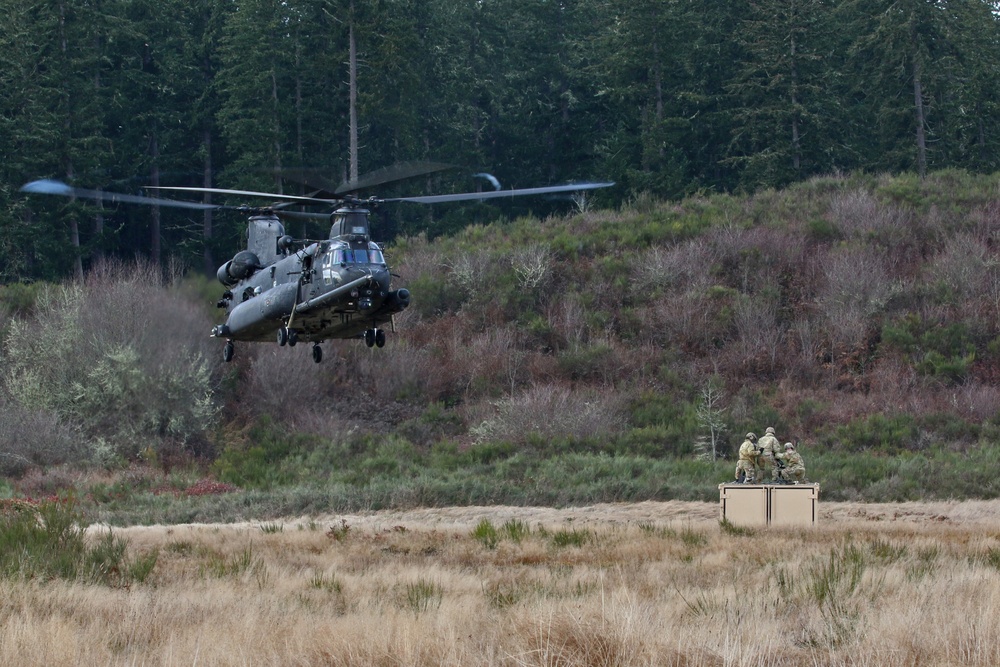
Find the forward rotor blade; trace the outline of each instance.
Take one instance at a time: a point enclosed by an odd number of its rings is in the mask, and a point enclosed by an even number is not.
[[[342,203],[342,199],[327,199],[304,196],[288,195],[273,193],[267,193],[252,191],[215,188],[193,187],[184,187],[146,186],[147,189],[220,194],[227,195],[245,196],[265,198],[275,201],[321,205],[336,205]]]
[[[355,181],[346,181],[340,184],[332,194],[338,195],[355,192],[359,190],[395,182],[450,169],[456,168],[455,165],[444,163],[421,161],[411,161],[397,164],[370,172],[361,176]]]
[[[508,198],[564,192],[571,192],[604,188],[613,186],[614,182],[605,182],[603,183],[582,183],[565,185],[520,189],[490,191],[475,193],[464,193],[444,195],[433,195],[384,199],[379,201],[390,202],[398,201],[427,204],[460,201],[494,199],[501,198]]]
[[[44,194],[95,200],[113,203],[129,203],[204,210],[223,208],[219,205],[190,202],[118,193],[72,187],[62,182],[50,179],[44,179],[29,182],[21,188],[22,192],[37,194]]]

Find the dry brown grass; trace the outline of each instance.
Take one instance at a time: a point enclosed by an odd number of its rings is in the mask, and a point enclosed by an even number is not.
[[[125,591],[56,581],[0,582],[0,665],[675,665],[684,667],[746,665],[1000,665],[1000,501],[885,505],[821,503],[820,525],[809,529],[759,530],[745,536],[720,529],[716,504],[668,502],[563,509],[493,507],[436,509],[330,516],[259,524],[122,528],[134,555],[158,550],[159,559],[150,579]],[[499,530],[501,540],[492,549],[472,534],[484,519]],[[531,529],[518,542],[504,524]]]

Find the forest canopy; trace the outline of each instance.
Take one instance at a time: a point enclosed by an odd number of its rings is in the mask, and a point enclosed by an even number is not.
[[[667,199],[714,192],[753,192],[839,172],[914,172],[958,168],[974,173],[994,172],[1000,155],[1000,35],[997,2],[982,0],[725,0],[422,0],[201,0],[58,0],[47,3],[0,0],[6,21],[0,44],[0,281],[56,280],[77,275],[106,255],[164,261],[170,256],[210,273],[239,246],[242,219],[127,206],[101,209],[65,201],[30,200],[17,191],[24,182],[49,176],[89,188],[136,193],[143,185],[203,185],[293,191],[279,174],[300,166],[324,170],[335,181],[349,174],[350,45],[357,47],[358,162],[362,173],[403,160],[434,159],[493,174],[506,187],[527,187],[598,178],[617,181],[617,187],[593,196],[597,204],[608,205],[646,196]],[[401,207],[383,213],[384,238],[422,232],[437,235],[504,216],[567,210],[565,204],[525,202],[514,208],[448,205],[430,211]],[[412,184],[420,187],[469,189],[470,179]]]

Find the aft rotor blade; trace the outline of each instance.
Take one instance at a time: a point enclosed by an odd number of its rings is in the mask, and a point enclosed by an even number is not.
[[[173,200],[143,196],[72,187],[60,181],[49,179],[44,179],[29,182],[21,188],[22,192],[37,194],[45,194],[96,200],[111,203],[129,203],[206,210],[224,208],[219,205]]]
[[[303,196],[289,195],[242,190],[196,187],[180,187],[146,186],[147,189],[207,193],[227,195],[259,197],[277,201],[295,203],[325,205],[334,205],[342,203],[343,199],[326,199]]]
[[[296,211],[280,210],[276,209],[272,211],[280,218],[296,220],[320,220],[326,222],[330,222],[331,218],[331,213],[315,213]]]
[[[603,183],[583,183],[555,186],[520,189],[490,191],[475,193],[464,193],[444,195],[433,195],[385,199],[380,201],[391,202],[398,201],[429,204],[459,201],[493,199],[509,197],[514,197],[589,190],[614,186],[614,182],[605,182]]]

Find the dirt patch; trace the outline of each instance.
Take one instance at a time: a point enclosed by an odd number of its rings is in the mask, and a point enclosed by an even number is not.
[[[352,528],[367,528],[377,532],[396,529],[464,531],[473,529],[484,518],[497,526],[514,519],[524,522],[530,527],[542,525],[548,528],[589,527],[630,524],[671,525],[682,527],[686,524],[715,523],[720,517],[719,503],[674,501],[650,502],[612,503],[567,508],[491,506],[448,507],[321,515],[264,521],[252,521],[229,525],[234,528],[276,524],[292,527],[312,524],[339,525],[344,522]],[[818,520],[820,524],[860,521],[926,524],[932,522],[959,525],[979,524],[988,527],[1000,527],[1000,499],[984,501],[948,501],[885,503],[825,502],[820,499]]]

